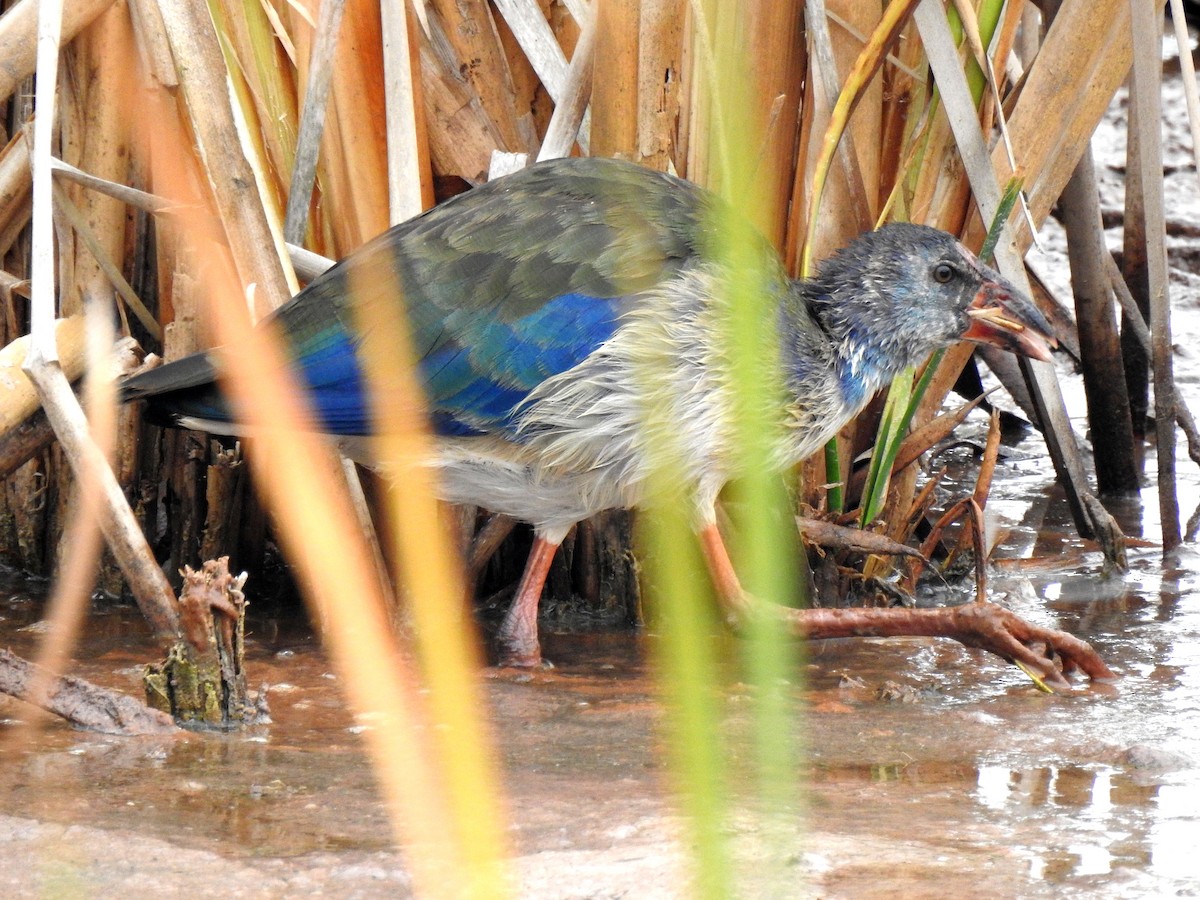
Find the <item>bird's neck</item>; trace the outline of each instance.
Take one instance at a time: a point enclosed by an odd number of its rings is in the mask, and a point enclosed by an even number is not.
[[[843,402],[847,408],[858,409],[877,391],[888,384],[908,363],[908,354],[899,352],[895,341],[889,339],[889,330],[884,323],[866,319],[858,313],[860,309],[836,302],[816,283],[809,283],[795,299],[804,304],[805,315],[792,314],[785,317],[792,333],[785,336],[786,345],[797,348],[816,343],[808,353],[801,350],[787,353],[789,376],[803,384],[811,377],[812,360],[819,359],[826,370],[832,369],[836,383],[843,395]],[[815,331],[815,335],[796,333],[805,329]]]

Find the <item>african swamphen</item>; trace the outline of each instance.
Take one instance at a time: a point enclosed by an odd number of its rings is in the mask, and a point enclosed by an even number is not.
[[[528,666],[540,661],[536,611],[555,548],[575,523],[602,510],[639,505],[656,437],[646,426],[648,405],[671,427],[666,464],[692,487],[697,527],[718,593],[733,611],[747,603],[716,526],[715,499],[736,471],[733,403],[718,321],[724,294],[714,232],[719,199],[689,182],[627,163],[598,159],[561,159],[539,164],[469,191],[379,236],[318,278],[274,315],[323,429],[339,437],[370,434],[371,418],[356,348],[371,340],[374,317],[407,314],[437,444],[443,499],[478,505],[532,524],[537,538],[500,636],[504,662]],[[777,325],[781,425],[774,458],[781,470],[812,454],[899,372],[962,338],[1048,360],[1048,323],[1026,299],[949,235],[928,227],[895,223],[860,237],[803,282],[786,278],[775,252],[760,242],[769,305]],[[799,635],[938,634],[989,649],[1062,683],[1056,668],[1032,646],[1043,644],[1095,678],[1110,674],[1088,645],[1062,633],[1036,629],[989,603],[937,610],[782,610]],[[217,366],[201,353],[137,376],[123,384],[125,399],[146,399],[158,419],[219,434],[231,430],[231,416],[216,387]],[[665,360],[665,374],[645,378],[647,359]]]

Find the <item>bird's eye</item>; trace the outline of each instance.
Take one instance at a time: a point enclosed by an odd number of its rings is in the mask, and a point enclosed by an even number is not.
[[[934,268],[932,272],[934,279],[939,283],[945,284],[951,281],[954,276],[955,272],[954,268],[948,263],[939,263]]]

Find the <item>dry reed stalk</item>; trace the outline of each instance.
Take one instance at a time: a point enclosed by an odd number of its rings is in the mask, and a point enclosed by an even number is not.
[[[16,89],[20,82],[35,72],[39,0],[23,0],[11,7],[0,18],[0,101],[7,99]],[[62,4],[62,44],[66,44],[110,6],[114,0],[68,0]]]
[[[430,0],[428,7],[440,14],[445,26],[445,34],[454,59],[500,137],[499,150],[533,153],[537,143],[528,112],[516,109],[513,100],[515,93],[511,72],[489,5],[482,3],[462,3],[455,0]]]
[[[1003,92],[1008,76],[1008,63],[1012,57],[1017,40],[1026,3],[1005,3],[1003,16],[997,28],[993,43],[993,66],[1000,66],[996,74],[1000,82],[998,86]],[[1007,111],[993,109],[990,116],[980,120],[983,127],[990,129],[996,116],[1001,113],[1007,116]]]
[[[659,171],[666,171],[674,161],[675,151],[679,144],[679,130],[683,125],[681,118],[683,55],[683,34],[686,0],[642,0],[638,40],[638,89],[639,108],[636,119],[637,135],[636,160]]]
[[[46,448],[54,439],[54,433],[44,412],[39,411],[12,429],[0,434],[0,479],[9,479],[14,473]],[[10,546],[9,551],[15,554],[17,546]],[[21,541],[14,541],[18,546]]]
[[[31,195],[27,194],[10,207],[10,216],[4,224],[0,226],[0,254],[7,255],[27,233],[26,229],[31,219],[32,207]]]
[[[185,105],[200,153],[206,164],[205,171],[242,283],[257,285],[255,313],[260,316],[279,306],[291,295],[280,263],[282,242],[267,221],[253,172],[244,154],[226,87],[224,61],[206,9],[192,5],[159,2],[159,7],[175,59]]]
[[[22,371],[27,356],[30,338],[25,336],[11,342],[0,351],[0,434],[5,434],[33,415],[40,408],[40,400],[35,386]],[[56,321],[56,338],[58,357],[68,381],[74,381],[82,375],[86,362],[85,351],[86,325],[82,314]]]
[[[334,241],[325,254],[338,259],[386,229],[389,222],[385,133],[379,126],[386,118],[379,11],[373,4],[349,4],[344,17],[334,62],[332,89],[322,147],[325,178],[324,203],[339,214],[330,217]]]
[[[385,0],[381,5],[381,35],[383,46],[384,90],[387,138],[389,224],[396,224],[418,214],[433,205],[434,195],[430,161],[428,126],[421,87],[418,31],[420,26],[410,6],[403,0]]]
[[[680,103],[680,119],[674,163],[674,171],[681,176],[698,182],[704,177],[708,167],[710,111],[703,85],[707,82],[710,66],[704,42],[703,7],[692,0],[686,4],[680,59],[680,72],[682,80]]]
[[[222,46],[231,80],[247,125],[247,140],[262,161],[259,168],[263,204],[273,221],[281,222],[286,204],[288,180],[293,170],[296,157],[298,93],[292,66],[281,48],[263,5],[234,3],[223,0],[216,15],[221,28]]]
[[[913,176],[911,163],[921,151],[925,120],[921,112],[928,98],[930,86],[925,77],[926,68],[923,48],[915,36],[915,28],[909,23],[889,64],[883,72],[885,97],[889,100],[884,104],[881,136],[880,187],[888,192],[881,200],[881,215],[917,221],[909,210]]]
[[[1146,274],[1146,291],[1149,301],[1149,321],[1153,342],[1152,350],[1159,514],[1164,553],[1174,550],[1182,541],[1176,482],[1176,445],[1172,347],[1162,178],[1161,93],[1161,42],[1162,28],[1161,5],[1154,0],[1140,0],[1132,5],[1136,13],[1133,20],[1132,39],[1134,57],[1130,104],[1137,108],[1137,155],[1133,163],[1139,170],[1138,188],[1141,194],[1141,212],[1144,218]]]
[[[597,34],[595,52],[598,62],[592,85],[591,153],[596,156],[633,159],[638,149],[638,116],[639,108],[638,85],[640,17],[638,0],[606,0],[595,9]]]
[[[1085,392],[1091,434],[1104,436],[1103,440],[1093,442],[1093,457],[1097,484],[1101,494],[1133,494],[1140,488],[1128,394],[1124,377],[1117,323],[1106,264],[1111,258],[1106,246],[1101,219],[1096,175],[1091,150],[1087,147],[1063,193],[1060,208],[1067,239],[1072,292],[1074,296]]]
[[[114,289],[126,305],[118,307],[117,312],[128,330],[125,314],[126,307],[135,313],[140,323],[155,340],[161,340],[162,332],[157,322],[125,278],[118,263],[109,254],[109,249],[102,245],[100,234],[112,237],[112,231],[97,233],[87,215],[73,203],[60,185],[55,183],[53,189],[57,211],[72,228],[69,234],[64,228],[59,240],[66,244],[68,237],[76,238],[76,261],[86,258],[91,265],[83,277],[72,268],[74,288],[70,293],[101,299],[112,296]],[[124,251],[124,210],[120,208],[121,242],[118,252]],[[61,302],[67,307],[80,305]]]
[[[1014,153],[1022,171],[1014,174],[1002,144],[992,150],[993,169],[1000,185],[1017,173],[1021,176],[1034,226],[1040,226],[1057,200],[1117,88],[1122,84],[1132,61],[1128,0],[1069,0],[1062,4],[1030,69],[1008,123]],[[982,221],[971,221],[965,240],[977,247],[986,233]],[[1016,249],[1023,253],[1033,240],[1027,228],[1014,228]],[[1063,79],[1063,73],[1072,73],[1069,79]]]
[[[558,104],[557,97],[562,84],[555,79],[555,94],[551,94],[548,85],[539,76],[523,44],[530,44],[532,54],[543,54],[555,52],[542,45],[546,42],[554,43],[563,58],[563,66],[560,74],[565,76],[567,54],[570,48],[569,44],[560,42],[538,0],[515,0],[522,11],[516,14],[522,18],[515,23],[509,21],[510,12],[496,4],[493,19],[513,86],[512,106],[522,117],[521,127],[535,148],[538,143],[538,136],[543,134],[553,110]],[[531,32],[525,19],[532,21],[534,16],[540,18],[544,31]],[[528,158],[530,154],[518,150]]]
[[[135,35],[138,54],[144,75],[150,80],[169,88],[177,88],[178,82],[174,67],[174,61],[156,0],[128,0],[131,22]]]
[[[870,35],[879,25],[880,13],[869,6],[847,0],[828,3],[808,2],[812,50],[809,63],[815,77],[810,99],[816,104],[809,127],[816,139],[809,138],[806,164],[797,168],[798,175],[807,181],[800,214],[804,217],[793,224],[791,241],[798,247],[807,246],[813,258],[822,258],[874,223],[878,206],[878,185],[882,112],[882,89],[880,80],[874,79],[861,91],[859,101],[838,149],[838,157],[822,200],[820,226],[816,234],[809,234],[812,204],[812,180],[822,149],[821,135],[825,135],[837,96],[865,45],[859,35]],[[835,16],[856,30],[851,34],[845,27],[829,28],[829,21]]]
[[[25,129],[19,129],[0,152],[0,235],[10,233],[14,235],[27,224],[30,207],[29,203],[31,182],[29,157],[30,145],[29,136]],[[12,240],[0,240],[0,255],[5,254]]]
[[[581,133],[590,98],[594,71],[596,28],[595,23],[589,23],[575,46],[562,95],[548,124],[537,161],[568,156]]]
[[[536,0],[496,0],[496,6],[519,46],[528,65],[556,105],[562,103],[565,94],[568,66],[567,57],[554,34],[544,12]],[[506,53],[505,57],[509,67],[513,65],[512,53]]]
[[[428,30],[419,29],[420,50],[423,96],[430,121],[438,122],[438,127],[429,129],[431,158],[435,172],[457,175],[471,184],[485,181],[493,150],[503,147],[504,142],[495,125],[485,111],[478,96],[459,70],[459,64],[452,54],[441,17],[433,7],[426,7],[425,14]]]
[[[757,202],[752,203],[758,228],[778,249],[786,246],[789,190],[795,179],[795,150],[798,138],[799,116],[805,98],[802,92],[803,75],[807,57],[804,47],[804,19],[801,4],[757,3],[743,6],[744,20],[738,29],[746,46],[754,48],[754,62],[750,69],[747,87],[752,104],[750,133],[756,136],[758,144],[747,147]],[[864,152],[877,155],[877,147],[867,146]],[[866,129],[873,130],[870,122],[865,122]]]
[[[337,44],[345,4],[344,0],[327,0],[320,7],[315,40],[309,65],[308,79],[304,87],[299,130],[295,143],[295,159],[291,169],[284,229],[285,240],[297,244],[302,243],[306,232],[316,176],[317,161],[328,101],[333,57]]]

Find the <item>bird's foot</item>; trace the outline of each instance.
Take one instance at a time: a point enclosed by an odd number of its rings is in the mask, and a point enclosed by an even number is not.
[[[538,535],[535,541],[520,584],[498,631],[499,658],[501,666],[529,669],[541,666],[543,662],[538,637],[538,615],[539,601],[548,571],[558,544]]]
[[[946,634],[967,646],[987,650],[1021,667],[1051,688],[1069,690],[1072,686],[1065,676],[1078,671],[1094,682],[1113,682],[1118,678],[1088,642],[1062,631],[1046,628],[1027,622],[1009,610],[988,601],[975,601],[946,609],[955,627],[954,631]]]
[[[528,670],[540,668],[553,668],[552,664],[547,661],[542,657],[539,646],[535,645],[532,651],[513,648],[508,646],[501,640],[499,648],[498,666],[502,668],[516,668]]]
[[[511,611],[502,624],[496,636],[499,667],[509,668],[534,669],[545,665],[541,652],[536,619],[522,616],[514,616]]]
[[[750,598],[743,598],[739,617],[743,622],[746,616],[767,614],[781,619],[784,626],[794,637],[813,639],[852,637],[921,636],[952,638],[969,647],[986,650],[1021,667],[1047,687],[1068,691],[1072,686],[1065,676],[1078,671],[1096,682],[1112,682],[1117,678],[1088,642],[1061,631],[1040,627],[1027,622],[1009,610],[987,601],[975,601],[953,607],[914,609],[905,608],[793,609],[772,606]]]

